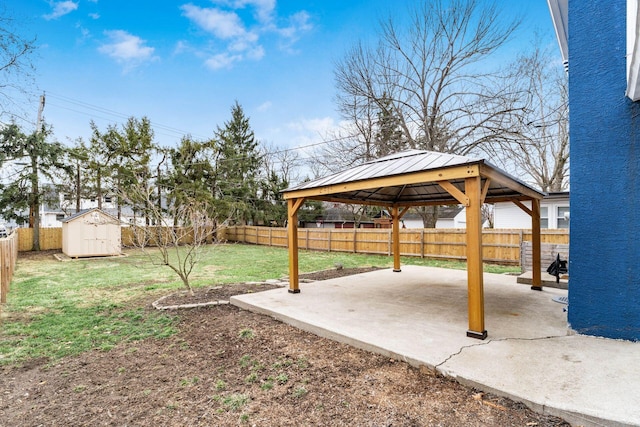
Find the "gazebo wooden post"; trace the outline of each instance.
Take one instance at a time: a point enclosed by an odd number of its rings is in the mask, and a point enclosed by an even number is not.
[[[540,200],[536,199],[531,200],[532,240],[532,284],[531,289],[533,290],[542,291],[542,287],[541,272],[542,268],[541,263],[541,234],[540,230],[541,226],[540,215]]]
[[[298,250],[298,218],[297,211],[304,201],[304,198],[299,198],[297,199],[291,199],[287,200],[288,204],[288,240],[289,262],[289,293],[300,293],[299,284]]]
[[[392,222],[392,247],[393,251],[394,263],[393,272],[401,272],[400,253],[400,237],[399,232],[400,228],[399,224],[400,222],[400,218],[398,206],[394,205],[391,210]]]
[[[466,208],[467,260],[468,288],[468,315],[469,329],[466,336],[473,338],[484,339],[488,336],[484,323],[484,301],[483,278],[482,233],[481,202],[482,195],[481,182],[481,176],[474,177],[465,179],[465,193],[469,200],[469,204]]]

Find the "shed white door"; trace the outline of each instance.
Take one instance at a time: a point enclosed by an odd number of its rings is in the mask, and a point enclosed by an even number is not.
[[[90,224],[86,226],[84,235],[85,251],[87,255],[99,255],[106,254],[108,238],[108,228],[97,224]]]

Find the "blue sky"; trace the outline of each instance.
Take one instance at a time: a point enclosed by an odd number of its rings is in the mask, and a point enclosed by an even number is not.
[[[8,0],[5,7],[18,20],[23,37],[37,36],[36,85],[29,90],[33,97],[25,107],[28,122],[35,123],[37,114],[37,96],[46,91],[45,119],[53,127],[55,138],[63,142],[81,137],[87,141],[90,134],[89,121],[93,119],[102,130],[111,123],[122,124],[130,116],[147,116],[154,125],[157,142],[165,146],[175,145],[187,132],[197,138],[208,138],[230,118],[230,109],[236,99],[243,107],[259,140],[281,147],[293,147],[320,142],[328,136],[327,131],[339,124],[340,119],[335,110],[333,71],[335,63],[357,40],[372,41],[376,39],[377,22],[391,13],[401,16],[412,1],[372,0],[316,0],[312,1],[246,0],[186,0],[182,1],[120,0]],[[525,18],[516,39],[503,51],[505,62],[514,59],[518,51],[530,43],[536,30],[550,43],[555,43],[546,0],[502,1],[497,2],[507,16],[519,15]]]

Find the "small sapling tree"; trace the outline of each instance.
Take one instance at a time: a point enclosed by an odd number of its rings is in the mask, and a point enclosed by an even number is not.
[[[141,180],[139,184],[130,186],[120,195],[127,205],[134,206],[144,206],[145,218],[140,218],[140,223],[134,223],[130,225],[131,232],[129,236],[129,241],[124,243],[142,250],[154,265],[165,266],[174,271],[180,278],[189,294],[193,296],[194,292],[190,282],[190,277],[205,250],[210,249],[212,245],[207,245],[207,241],[211,241],[215,231],[214,224],[216,224],[215,216],[209,203],[191,198],[183,198],[180,205],[164,206],[155,199],[155,189],[151,187],[147,188]]]

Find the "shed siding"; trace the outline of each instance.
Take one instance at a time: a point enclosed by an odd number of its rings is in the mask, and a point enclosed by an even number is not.
[[[637,237],[640,233],[640,105],[632,102],[625,96],[626,82],[626,0],[569,0],[569,77],[571,153],[571,191],[572,205],[570,250],[569,321],[572,328],[579,333],[640,341],[640,245]]]
[[[63,253],[71,257],[107,256],[120,254],[121,250],[121,240],[120,225],[111,217],[97,210],[92,210],[63,222]]]

